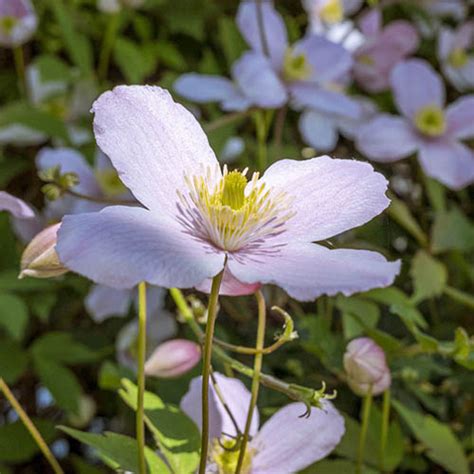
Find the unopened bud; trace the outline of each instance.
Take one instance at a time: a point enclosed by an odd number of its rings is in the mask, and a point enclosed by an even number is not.
[[[60,223],[48,227],[36,235],[28,245],[22,254],[21,263],[21,270],[19,278],[27,276],[38,278],[47,278],[61,275],[69,271],[61,263],[56,252],[55,248],[57,240],[57,232],[60,226]]]
[[[165,342],[159,345],[154,351],[145,364],[145,372],[147,375],[164,378],[170,378],[179,376],[189,371],[199,362],[201,355],[200,346],[194,342],[183,339],[173,339]]]
[[[348,344],[344,357],[344,366],[347,376],[348,383],[351,389],[357,394],[363,396],[371,390],[373,395],[378,395],[385,391],[391,384],[391,378],[390,371],[386,362],[385,354],[382,348],[369,338],[362,337],[355,339]]]

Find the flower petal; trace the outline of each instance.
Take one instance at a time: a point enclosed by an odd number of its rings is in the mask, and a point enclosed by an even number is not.
[[[419,159],[425,173],[429,176],[436,179],[450,188],[456,190],[460,189],[474,182],[474,152],[466,146],[458,142],[440,141],[432,143],[426,141],[420,149]]]
[[[263,32],[260,31],[258,6],[256,1],[251,0],[245,0],[240,3],[236,20],[240,31],[251,48],[255,51],[261,53],[265,53],[262,43],[262,34],[264,34],[265,42],[268,48],[271,62],[274,68],[278,68],[281,66],[286,49],[288,45],[287,30],[281,15],[276,11],[271,0],[260,2],[261,8],[263,28]]]
[[[101,95],[93,106],[94,116],[94,130],[97,142],[103,152],[108,155],[124,183],[141,203],[149,208],[175,215],[177,192],[185,186],[184,176],[203,172],[203,167],[211,167],[213,171],[217,166],[217,160],[202,129],[193,115],[182,106],[174,102],[169,93],[159,87],[145,86],[119,86]]]
[[[400,269],[400,261],[388,262],[380,253],[362,250],[340,249],[330,250],[320,245],[301,242],[294,242],[282,248],[277,254],[257,255],[229,257],[228,265],[233,274],[240,280],[248,283],[257,282],[279,285],[292,297],[301,301],[310,301],[323,294],[334,295],[340,292],[347,296],[360,291],[366,291],[373,288],[390,286]]]
[[[214,371],[214,375],[223,398],[232,414],[239,429],[243,432],[245,425],[251,393],[240,380],[227,377]],[[218,438],[224,433],[233,436],[237,434],[235,427],[231,419],[220,400],[217,396],[212,384],[210,382],[209,399],[209,439]],[[196,424],[200,430],[202,424],[201,403],[202,377],[198,377],[192,380],[188,391],[181,400],[180,407]],[[250,431],[251,436],[255,435],[258,429],[259,423],[259,415],[257,410],[255,410],[252,420]]]
[[[419,43],[419,39],[417,31],[413,25],[406,21],[401,20],[399,21],[394,21],[385,28],[379,39],[379,41],[386,45],[386,49],[390,49],[395,48],[400,55],[408,55],[416,51]]]
[[[235,278],[226,267],[221,284],[219,294],[227,296],[240,296],[252,294],[256,292],[261,286],[259,283],[247,284],[240,281]],[[212,283],[212,279],[207,279],[200,284],[196,286],[196,289],[205,293],[210,293]]]
[[[99,323],[113,316],[125,317],[127,314],[131,303],[132,293],[129,289],[119,289],[113,288],[103,285],[93,285],[85,299],[85,306],[92,319],[97,323]]]
[[[9,212],[13,216],[19,219],[31,219],[35,218],[35,213],[31,207],[21,199],[17,198],[10,194],[4,191],[0,191],[0,211],[5,211]]]
[[[324,115],[312,110],[306,110],[300,115],[299,124],[298,124],[300,132],[305,143],[319,151],[326,152],[334,150],[338,140],[339,135],[334,121]]]
[[[462,97],[454,102],[447,108],[446,115],[448,127],[448,134],[460,140],[468,139],[474,137],[474,95],[468,95]]]
[[[417,112],[421,108],[429,105],[443,108],[445,100],[445,92],[444,85],[440,77],[426,61],[418,59],[412,59],[400,63],[394,68],[391,74],[391,83],[397,105],[401,113],[411,119]]]
[[[391,162],[410,155],[415,152],[421,142],[410,125],[404,118],[382,114],[360,127],[357,134],[356,141],[356,148],[370,159],[381,162]]]
[[[287,100],[287,92],[285,87],[272,67],[269,59],[259,53],[247,52],[233,65],[233,75],[240,88],[247,98],[254,104],[264,108],[276,108],[282,106]]]
[[[389,201],[385,194],[387,187],[387,180],[380,174],[375,172],[370,164],[351,160],[334,159],[325,156],[306,160],[299,161],[291,160],[281,160],[272,165],[261,178],[268,186],[287,193],[292,200],[292,209],[297,213],[287,224],[284,239],[289,234],[293,238],[309,241],[316,241],[325,239],[367,222],[380,213],[388,206]]]
[[[111,206],[99,212],[66,216],[63,220],[58,236],[57,251],[63,264],[72,270],[85,276],[96,282],[115,288],[131,288],[143,280],[158,286],[187,288],[195,286],[207,278],[213,277],[223,268],[224,256],[204,242],[194,239],[187,234],[172,220],[144,209],[120,206]]]
[[[369,36],[373,37],[377,35],[381,31],[382,27],[383,21],[382,15],[380,9],[376,8],[372,8],[362,15],[358,23],[360,29],[364,36]]]
[[[174,83],[173,88],[178,94],[189,100],[201,103],[214,102],[220,102],[235,94],[235,86],[230,79],[215,75],[209,75],[192,73],[181,75]]]
[[[249,445],[250,449],[255,449],[256,453],[252,461],[252,474],[275,474],[275,466],[278,466],[278,472],[291,473],[297,472],[330,454],[333,449],[338,445],[345,431],[344,419],[330,402],[324,401],[322,409],[312,407],[309,418],[301,417],[305,410],[304,403],[292,403],[278,410],[263,426],[259,432]]]

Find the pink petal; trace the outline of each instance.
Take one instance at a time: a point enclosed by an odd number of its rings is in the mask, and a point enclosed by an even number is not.
[[[241,282],[234,277],[230,272],[228,268],[226,267],[222,281],[219,294],[229,296],[240,296],[252,294],[256,292],[261,286],[259,283],[248,284]],[[212,283],[212,279],[207,279],[200,284],[196,286],[196,289],[205,293],[210,293]]]
[[[325,156],[302,161],[281,160],[272,165],[261,179],[270,186],[289,194],[292,201],[292,209],[297,213],[287,224],[287,232],[283,235],[308,241],[316,241],[325,239],[367,222],[380,213],[388,206],[389,201],[385,195],[387,182],[383,175],[376,173],[371,165],[353,160],[339,160]]]
[[[376,36],[380,31],[382,27],[382,16],[381,11],[377,8],[372,8],[363,15],[358,23],[361,31],[365,36]]]
[[[357,292],[364,291],[378,287],[385,287],[391,285],[400,268],[400,261],[389,262],[379,253],[362,250],[340,249],[330,250],[323,246],[310,243],[296,242],[282,247],[277,254],[258,255],[238,255],[229,257],[228,265],[233,274],[242,281],[250,283],[257,282],[277,285],[283,288],[290,296],[301,301],[310,301],[323,294],[334,295],[340,292],[347,296]]]
[[[398,64],[393,70],[391,76],[391,82],[397,105],[400,111],[410,119],[424,106],[437,106],[443,109],[445,100],[445,92],[444,85],[440,77],[426,61],[418,59],[412,59]]]
[[[278,473],[292,473],[297,472],[329,455],[334,448],[338,445],[345,431],[343,418],[330,402],[324,401],[322,409],[312,408],[310,416],[306,418],[301,416],[305,411],[305,406],[301,403],[292,403],[278,410],[263,426],[257,435],[251,442],[249,447],[255,449],[256,453],[252,460],[252,474],[276,474],[275,467],[278,466]]]
[[[158,215],[144,209],[120,206],[108,207],[97,213],[90,213],[65,216],[58,235],[57,250],[61,260],[68,268],[87,277],[96,282],[115,288],[131,288],[143,280],[158,286],[188,288],[195,286],[207,278],[213,277],[223,268],[224,254],[217,251],[204,242],[194,239],[187,234],[173,221],[162,214]]]
[[[425,173],[429,176],[438,180],[451,189],[458,190],[474,182],[474,152],[466,146],[458,142],[443,141],[427,142],[420,148],[419,159]]]
[[[382,42],[387,43],[390,47],[395,48],[400,55],[404,56],[413,53],[417,49],[419,41],[418,33],[413,25],[406,21],[401,20],[399,21],[395,21],[386,26],[379,40]]]
[[[376,117],[365,125],[361,126],[357,133],[356,146],[359,151],[370,159],[381,162],[391,162],[408,156],[415,152],[419,146],[420,140],[409,123],[404,118],[382,114]]]
[[[228,377],[216,372],[214,374],[217,384],[228,407],[234,418],[239,429],[243,432],[245,425],[250,397],[250,392],[240,380]],[[232,436],[237,434],[233,422],[216,394],[211,382],[210,385],[209,409],[210,431],[210,439],[214,438],[218,438],[224,433],[228,434]],[[201,405],[202,376],[192,380],[188,391],[181,400],[180,407],[196,424],[200,429],[202,424]],[[251,436],[255,435],[258,429],[259,421],[259,415],[257,410],[255,410],[252,420],[250,431]]]
[[[474,95],[468,95],[460,98],[453,103],[447,108],[446,115],[448,127],[448,133],[449,135],[461,140],[468,139],[474,137]]]
[[[93,106],[94,118],[94,130],[97,142],[103,152],[108,155],[124,183],[133,193],[138,200],[148,208],[174,215],[176,211],[177,191],[185,187],[184,177],[185,173],[189,175],[201,174],[205,168],[211,167],[214,172],[217,166],[216,158],[201,127],[192,114],[179,104],[175,103],[168,92],[158,87],[146,86],[118,86],[100,96]]]

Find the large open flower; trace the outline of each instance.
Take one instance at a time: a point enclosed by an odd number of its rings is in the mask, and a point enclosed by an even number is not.
[[[368,221],[381,212],[389,203],[385,194],[387,181],[367,163],[322,157],[304,161],[282,160],[271,166],[261,179],[256,173],[247,179],[247,172],[221,170],[204,132],[190,112],[174,102],[168,92],[158,87],[144,86],[121,86],[103,94],[94,105],[94,129],[99,146],[110,158],[124,183],[145,207],[110,206],[99,212],[66,216],[60,229],[57,249],[61,260],[67,267],[100,283],[119,288],[132,287],[142,280],[160,286],[181,288],[201,286],[226,266],[228,276],[246,284],[271,283],[281,286],[292,296],[301,300],[311,300],[321,294],[352,293],[391,284],[399,269],[399,262],[390,263],[380,254],[363,250],[329,249],[311,242],[324,240]]]

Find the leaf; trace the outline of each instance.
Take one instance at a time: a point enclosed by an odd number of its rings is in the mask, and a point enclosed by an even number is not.
[[[0,339],[0,376],[9,384],[14,384],[27,368],[28,364],[28,354],[17,342],[9,339]]]
[[[56,303],[57,299],[57,294],[52,292],[40,292],[42,293],[37,293],[31,296],[30,301],[32,311],[42,322],[46,323],[48,320],[52,309]]]
[[[336,300],[336,305],[341,312],[342,312],[344,335],[346,339],[351,339],[364,333],[366,327],[373,328],[376,326],[380,316],[380,311],[378,307],[375,303],[356,297],[348,297],[338,296]],[[358,321],[363,321],[364,325],[363,325]]]
[[[431,247],[433,253],[439,253],[452,250],[468,251],[474,249],[474,226],[458,208],[455,207],[448,211],[437,213],[432,230]]]
[[[22,292],[43,291],[57,288],[57,283],[52,280],[30,278],[18,279],[18,269],[13,270],[7,270],[0,273],[0,291],[15,291]]]
[[[0,324],[13,339],[17,340],[21,340],[24,334],[29,318],[29,313],[26,305],[23,300],[13,294],[5,293],[0,293]]]
[[[430,415],[424,415],[406,407],[399,402],[394,400],[392,404],[416,438],[427,447],[426,454],[430,459],[444,467],[448,472],[452,472],[458,474],[469,474],[468,462],[460,443],[451,430],[447,425],[442,423]]]
[[[147,425],[152,432],[160,448],[174,472],[182,474],[194,473],[199,463],[200,439],[200,433],[193,421],[189,418],[174,405],[164,403],[157,395],[146,391],[144,403],[146,420]],[[122,389],[118,391],[122,398],[132,409],[136,410],[137,388],[130,380],[122,379]]]
[[[246,45],[238,29],[234,20],[223,15],[219,20],[218,27],[219,43],[223,50],[227,63],[228,68],[230,69],[234,62],[241,57],[242,53],[246,50]]]
[[[427,237],[416,220],[411,213],[409,207],[402,201],[391,194],[390,197],[391,203],[387,211],[390,217],[394,220],[410,234],[414,237],[421,246],[425,247],[428,241]]]
[[[152,73],[156,66],[156,55],[150,54],[150,50],[127,39],[119,38],[115,41],[114,50],[114,59],[128,83],[142,83],[146,77]]]
[[[156,50],[155,48],[156,54],[163,64],[169,68],[171,68],[175,71],[184,71],[188,68],[186,60],[181,53],[177,47],[173,43],[166,41],[160,41],[155,44]]]
[[[348,460],[340,459],[324,459],[303,470],[300,474],[342,474],[340,473],[349,474],[356,474],[356,463],[352,461]],[[361,471],[365,474],[376,474],[379,472],[371,468],[364,464]]]
[[[417,304],[425,299],[440,295],[443,291],[447,282],[447,270],[443,264],[429,255],[428,253],[423,250],[419,250],[414,257],[412,261],[411,272],[411,276],[413,280],[414,289],[414,293],[412,297],[413,302]]]
[[[81,442],[96,449],[101,458],[114,469],[119,469],[127,471],[135,472],[139,471],[137,463],[138,455],[136,440],[132,438],[116,433],[108,432],[102,434],[98,434],[83,432],[60,425],[59,429]],[[169,469],[156,453],[149,448],[145,446],[145,457],[149,470],[151,474],[166,474],[171,473]]]
[[[40,452],[38,446],[20,420],[0,426],[0,461],[12,463],[22,463],[28,461]],[[56,437],[56,431],[53,422],[43,419],[37,419],[33,418],[32,421],[48,444]]]

